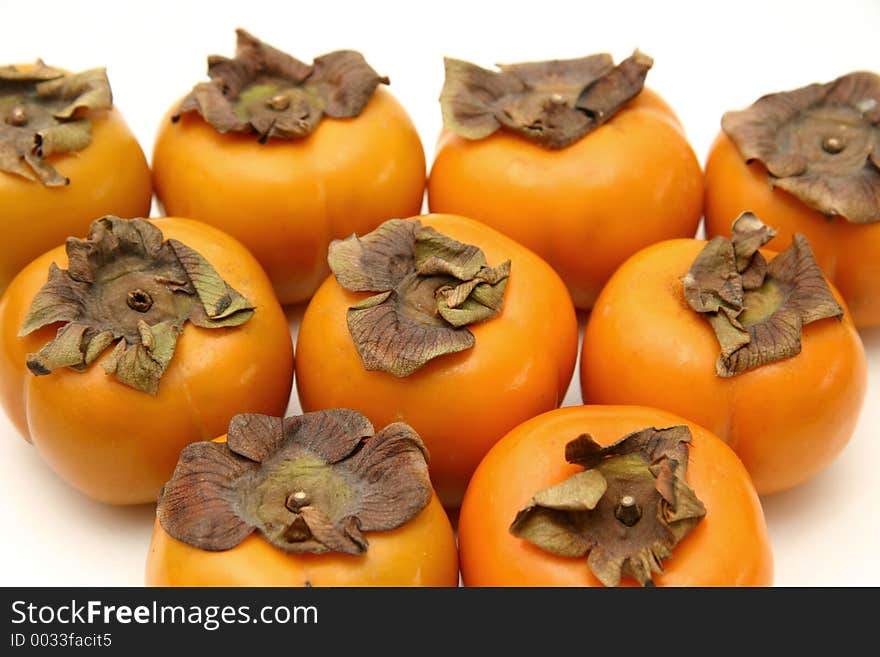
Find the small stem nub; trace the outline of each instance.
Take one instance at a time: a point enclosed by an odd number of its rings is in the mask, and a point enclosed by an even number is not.
[[[615,517],[623,524],[628,527],[635,525],[641,518],[642,512],[634,497],[630,495],[623,495],[615,509]]]
[[[846,146],[845,142],[840,138],[835,136],[830,136],[823,139],[822,146],[824,151],[830,154],[837,154],[843,151]]]
[[[14,126],[19,127],[26,125],[28,121],[27,112],[23,106],[17,105],[12,108],[7,119],[7,123]]]
[[[298,512],[303,506],[307,506],[310,501],[308,494],[302,490],[298,490],[288,496],[285,503],[286,508],[293,512]]]
[[[149,311],[153,304],[153,300],[149,293],[141,289],[135,289],[137,290],[130,291],[127,296],[127,305],[134,310],[141,313],[145,313]]]
[[[283,111],[289,108],[290,102],[289,97],[282,94],[279,94],[266,100],[266,106],[275,111]]]

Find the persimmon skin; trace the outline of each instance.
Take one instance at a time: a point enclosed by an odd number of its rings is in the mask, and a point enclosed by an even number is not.
[[[308,300],[327,275],[326,251],[332,239],[367,233],[389,218],[411,216],[420,213],[425,185],[425,156],[417,131],[407,113],[391,94],[380,86],[359,116],[348,120],[324,117],[310,136],[296,140],[271,139],[261,145],[253,134],[219,133],[195,112],[184,113],[175,124],[171,120],[178,103],[165,115],[158,133],[153,154],[153,180],[158,199],[167,213],[199,219],[220,228],[242,242],[264,267],[283,306]]]
[[[69,236],[85,237],[92,222],[99,217],[110,214],[122,217],[140,217],[149,215],[152,193],[150,173],[144,154],[118,109],[89,112],[92,135],[91,143],[80,151],[49,156],[46,161],[72,182],[64,187],[47,187],[37,181],[30,181],[18,175],[0,171],[0,204],[3,214],[0,224],[0,243],[7,246],[0,251],[0,293],[5,290],[16,274],[35,258],[62,243]]]
[[[699,423],[727,442],[742,460],[751,475],[757,491],[763,495],[791,488],[810,479],[830,463],[846,444],[854,431],[866,391],[866,362],[862,345],[841,295],[831,288],[844,310],[843,320],[823,319],[803,326],[801,353],[728,378],[717,377],[715,367],[720,348],[709,323],[686,304],[681,279],[706,243],[699,240],[673,240],[648,247],[628,260],[612,278],[600,296],[585,330],[581,359],[581,385],[584,403],[648,405],[674,412]],[[761,250],[769,261],[776,254]]]
[[[838,289],[850,308],[854,324],[860,328],[880,327],[880,223],[858,224],[851,223],[841,216],[828,217],[782,189],[770,187],[766,167],[758,161],[747,164],[732,141],[722,132],[713,144],[707,160],[705,182],[705,215],[707,236],[730,235],[732,221],[743,211],[751,211],[779,233],[766,247],[778,251],[787,247],[795,233],[802,233],[809,239],[821,269]]]
[[[464,586],[603,586],[589,569],[586,558],[559,557],[509,533],[509,528],[517,513],[537,491],[559,483],[584,468],[564,461],[565,444],[586,432],[603,445],[611,444],[629,433],[648,427],[660,428],[684,424],[692,431],[686,480],[706,507],[706,516],[673,550],[673,556],[663,562],[664,572],[653,577],[657,586],[770,586],[773,580],[773,560],[762,509],[748,474],[734,453],[718,438],[705,429],[676,415],[650,408],[621,406],[566,407],[540,415],[514,429],[493,447],[474,474],[464,500],[458,525],[462,575]],[[634,579],[623,578],[621,586],[637,585]]]
[[[466,215],[484,222],[525,245],[551,264],[566,282],[576,307],[590,309],[606,280],[629,255],[652,243],[669,238],[694,236],[702,213],[702,176],[700,165],[671,109],[653,92],[647,88],[601,127],[563,150],[548,150],[521,137],[501,130],[482,140],[469,140],[447,131],[441,134],[428,185],[430,211]]]
[[[146,564],[145,582],[147,586],[316,586],[412,586],[453,587],[458,585],[458,557],[454,534],[448,518],[435,494],[429,504],[416,517],[397,529],[381,532],[364,532],[369,544],[366,554],[359,556],[331,553],[319,554],[289,554],[273,546],[256,532],[230,550],[213,552],[202,550],[177,540],[167,534],[156,519]]]
[[[429,448],[431,480],[442,502],[449,507],[458,507],[471,473],[494,442],[523,420],[558,406],[564,398],[577,356],[577,320],[567,290],[552,268],[527,249],[489,227],[467,218],[448,215],[428,215],[419,217],[423,224],[459,241],[482,248],[491,267],[511,259],[511,272],[501,313],[493,319],[469,326],[477,344],[471,349],[438,357],[407,377],[399,378],[387,372],[366,370],[353,343],[346,320],[347,309],[368,294],[345,291],[331,275],[318,290],[305,312],[297,340],[297,391],[304,412],[342,407],[354,408],[366,415],[376,427],[403,420],[415,429]]]
[[[99,359],[81,373],[65,368],[44,376],[35,376],[26,368],[26,354],[35,352],[55,336],[57,325],[47,326],[19,339],[18,334],[33,299],[46,280],[51,262],[64,269],[69,262],[62,246],[34,260],[14,280],[0,300],[0,403],[22,435],[33,443],[43,459],[63,479],[88,496],[102,502],[121,505],[154,502],[163,484],[170,478],[182,448],[192,441],[209,439],[225,431],[233,414],[248,411],[282,416],[292,387],[293,355],[287,320],[261,267],[240,243],[213,227],[185,218],[150,219],[167,239],[177,239],[202,254],[231,286],[240,292],[257,308],[252,318],[239,327],[204,330],[187,321],[155,396],[126,386],[104,372]]]

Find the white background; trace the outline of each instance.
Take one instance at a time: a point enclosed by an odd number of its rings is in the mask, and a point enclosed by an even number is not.
[[[880,70],[880,0],[817,2],[736,1],[732,2],[550,2],[545,0],[493,2],[447,0],[425,3],[369,0],[321,2],[192,2],[142,1],[38,2],[0,0],[0,64],[36,60],[74,70],[106,65],[117,103],[149,156],[160,116],[204,74],[207,53],[233,55],[235,27],[240,27],[304,60],[341,47],[361,50],[376,70],[391,77],[391,90],[411,113],[425,144],[429,163],[441,120],[437,99],[442,83],[444,54],[484,64],[572,57],[606,50],[620,60],[637,47],[656,58],[647,82],[676,109],[702,162],[725,110],[745,106],[764,93],[831,79],[856,69]],[[0,418],[0,585],[141,585],[154,507],[112,508],[88,500],[56,479],[4,418]],[[764,499],[764,506],[775,555],[777,585],[880,585],[880,477],[880,330],[863,332],[870,368],[869,393],[859,428],[845,452],[820,477],[797,489]],[[581,402],[576,377],[565,400],[567,405]],[[289,312],[294,330],[302,307]],[[300,410],[294,395],[289,412]]]

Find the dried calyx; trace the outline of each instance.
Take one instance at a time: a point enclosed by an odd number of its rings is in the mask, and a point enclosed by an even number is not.
[[[270,138],[292,139],[306,137],[314,130],[324,115],[334,118],[351,118],[359,115],[379,84],[388,84],[388,79],[380,76],[367,63],[360,53],[346,50],[333,52],[316,58],[312,64],[306,64],[262,42],[245,31],[238,29],[236,54],[233,59],[215,55],[208,58],[208,74],[212,81],[197,84],[182,102],[172,120],[177,121],[184,112],[196,111],[220,133],[233,132],[255,133],[261,143]]]
[[[471,348],[476,342],[467,326],[496,316],[503,306],[504,292],[510,272],[510,260],[490,268],[480,248],[458,242],[422,225],[419,220],[388,220],[363,238],[354,236],[331,243],[328,260],[331,270],[342,287],[354,292],[378,292],[349,308],[347,315],[349,330],[366,369],[387,371],[399,377],[408,376],[433,358]]]
[[[791,246],[768,263],[758,249],[774,237],[776,233],[751,213],[744,213],[733,224],[732,238],[718,237],[712,239],[698,256],[683,280],[685,298],[692,309],[703,315],[712,326],[722,349],[716,367],[718,376],[730,377],[756,367],[800,353],[802,326],[811,322],[830,317],[842,318],[843,313],[815,260],[809,243],[803,235],[795,234]]]
[[[259,414],[235,415],[230,424],[226,442],[196,442],[185,447],[172,477],[160,495],[157,512],[161,525],[172,537],[199,548],[212,551],[232,549],[257,529],[273,546],[290,553],[314,553],[335,552],[362,556],[369,546],[363,532],[389,530],[402,526],[418,514],[430,501],[432,493],[427,467],[427,452],[418,435],[407,424],[393,423],[377,433],[362,414],[348,409],[333,409],[283,419]]]
[[[110,87],[104,68],[72,74],[47,66],[39,59],[34,65],[21,67],[12,65],[0,67],[0,171],[16,174],[30,180],[38,180],[46,186],[62,186],[71,182],[44,160],[52,155],[82,150],[92,142],[90,112],[107,109],[113,105]]]
[[[746,110],[725,113],[721,126],[747,161],[759,160],[767,169],[770,184],[794,195],[809,206],[829,216],[839,215],[854,223],[880,222],[880,75],[869,72],[854,72],[826,84],[813,84],[796,90],[763,96]]]
[[[484,69],[465,61],[449,58],[445,59],[446,77],[440,98],[445,128],[469,139],[482,139],[502,128],[516,133],[549,149],[558,149],[571,145],[612,118],[625,104],[640,93],[653,59],[636,50],[632,55],[615,67],[611,55],[599,54],[573,60],[558,60],[498,66],[499,72]]]
[[[581,465],[584,469],[559,484],[538,492],[517,515],[510,528],[513,535],[526,540],[551,553],[567,557],[581,557],[588,554],[587,563],[593,574],[606,586],[618,586],[622,577],[632,577],[642,585],[652,584],[654,574],[663,572],[662,561],[672,556],[672,549],[699,523],[706,510],[686,481],[690,432],[686,426],[680,425],[662,429],[648,428],[630,434],[604,449],[588,435],[584,434],[566,444],[565,457],[568,462]]]
[[[54,262],[50,267],[47,282],[35,297],[19,334],[23,336],[49,324],[62,323],[55,338],[35,353],[28,355],[27,366],[34,375],[45,375],[64,367],[82,371],[118,339],[116,346],[102,364],[108,374],[113,373],[121,383],[155,395],[162,375],[173,357],[178,336],[187,320],[202,328],[235,327],[245,322],[253,315],[254,307],[240,294],[229,286],[205,258],[178,240],[163,241],[162,231],[144,219],[129,220],[108,216],[93,222],[86,240],[71,238],[67,241],[68,269],[62,270]]]

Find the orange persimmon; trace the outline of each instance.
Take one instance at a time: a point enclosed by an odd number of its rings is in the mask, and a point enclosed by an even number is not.
[[[112,104],[109,85],[102,68],[73,75],[38,63],[30,65],[0,67],[0,80],[18,80],[18,85],[9,84],[0,95],[0,203],[3,215],[0,242],[6,246],[0,251],[0,294],[7,287],[14,276],[32,260],[62,242],[68,235],[84,236],[94,218],[107,214],[128,217],[149,214],[152,193],[149,170],[144,154],[121,114]],[[68,133],[71,123],[76,123],[74,130],[83,132],[74,138]],[[74,115],[66,116],[69,107],[76,107]],[[47,120],[46,110],[58,116]]]
[[[363,61],[352,91],[335,97],[360,100],[359,106],[336,108],[329,99],[323,109],[304,109],[304,86],[323,71],[332,71],[326,61],[331,57],[355,59],[348,51],[319,57],[311,68],[297,61],[304,70],[312,70],[305,82],[289,71],[287,87],[274,77],[271,85],[262,84],[261,76],[273,73],[258,67],[253,78],[232,102],[246,103],[251,120],[233,126],[209,123],[201,114],[206,104],[197,107],[198,89],[214,83],[223,85],[223,70],[211,67],[213,82],[200,84],[183,104],[177,102],[161,122],[153,154],[153,179],[158,199],[168,214],[191,217],[213,224],[241,241],[264,267],[283,305],[307,300],[327,275],[326,252],[330,241],[353,233],[367,233],[388,218],[415,215],[421,210],[425,181],[425,157],[418,134],[406,111],[386,89],[375,86],[383,81]],[[259,53],[272,49],[239,30],[239,59]],[[307,119],[294,118],[292,125],[282,130],[284,116],[303,111]],[[267,107],[255,107],[252,94],[267,94]],[[271,113],[271,127],[261,124],[260,110]],[[295,72],[294,59],[275,50]]]
[[[677,413],[708,428],[731,446],[748,469],[759,493],[766,494],[790,488],[813,477],[843,449],[854,431],[866,390],[866,365],[863,347],[844,302],[834,287],[827,286],[815,262],[808,263],[809,245],[800,235],[783,255],[764,250],[754,254],[773,272],[775,264],[791,263],[795,253],[799,274],[807,274],[798,284],[767,282],[756,291],[746,291],[737,330],[725,319],[724,340],[735,346],[741,335],[752,341],[737,352],[732,346],[727,359],[709,321],[720,322],[722,313],[705,318],[688,303],[696,297],[716,303],[726,292],[696,287],[694,296],[688,293],[701,254],[730,241],[673,240],[654,245],[633,256],[614,275],[599,297],[585,331],[580,372],[583,399],[587,403],[648,405]],[[804,294],[821,292],[822,312],[802,312]],[[738,272],[716,271],[733,288],[740,278]],[[772,237],[772,231],[765,232],[763,242]],[[778,360],[759,360],[774,355]]]
[[[844,76],[830,83],[765,96],[743,111],[726,113],[722,130],[712,146],[707,159],[705,181],[705,217],[708,236],[730,235],[730,221],[744,211],[753,212],[778,231],[776,237],[767,247],[779,251],[797,233],[803,233],[811,242],[818,264],[844,297],[857,327],[880,327],[880,170],[880,152],[876,146],[880,137],[880,76],[874,73],[860,72]]]
[[[208,443],[190,445],[159,500],[158,514],[146,563],[146,584],[153,586],[454,586],[458,585],[458,554],[452,527],[429,482],[422,443],[410,428],[398,423],[376,433],[361,414],[343,408],[284,419],[250,415],[234,417],[227,435]],[[257,505],[229,504],[229,499],[245,500],[254,493],[260,497]],[[234,478],[240,467],[249,470],[248,479]],[[249,435],[234,448],[224,449],[245,433]],[[369,495],[367,506],[359,505],[359,495]],[[299,451],[299,446],[310,442],[309,451]],[[324,494],[339,491],[342,486],[345,496]],[[215,482],[229,477],[221,489]],[[268,438],[268,447],[254,448]],[[196,478],[193,473],[210,473]]]
[[[429,449],[432,482],[441,500],[448,506],[458,506],[470,475],[490,446],[510,429],[527,418],[559,406],[568,387],[577,352],[577,328],[575,312],[565,286],[553,269],[531,251],[478,221],[451,215],[425,215],[414,220],[391,220],[369,235],[332,244],[330,258],[336,277],[329,277],[314,296],[304,315],[297,342],[297,390],[304,411],[342,407],[358,408],[378,426],[404,420],[418,432]],[[440,242],[439,254],[464,253],[471,265],[476,250],[484,265],[479,272],[463,275],[454,257],[440,267],[444,272],[459,271],[459,277],[413,274],[413,232],[417,235],[415,254],[419,260],[422,237],[428,246]],[[495,293],[493,311],[480,307],[480,317],[469,327],[454,328],[440,317],[448,300],[480,279],[474,295],[484,301]],[[365,279],[346,270],[346,257],[372,264],[372,278],[384,278],[384,272],[399,272],[405,286],[389,293],[392,297],[376,305],[397,283],[358,286],[351,283]],[[420,333],[390,365],[389,354],[411,333]],[[369,252],[377,243],[387,260]],[[367,326],[360,322],[361,313],[376,324]],[[372,297],[351,289],[384,293]],[[460,308],[466,308],[478,302],[472,296]],[[439,352],[434,348],[448,340],[452,343]],[[366,343],[358,346],[352,336],[356,333]],[[369,312],[390,314],[371,319]],[[398,302],[399,311],[386,307]],[[437,264],[437,256],[425,260]]]
[[[222,433],[235,411],[280,412],[286,407],[292,383],[293,353],[286,318],[262,269],[242,245],[214,227],[186,219],[125,220],[107,216],[93,224],[88,240],[72,240],[34,260],[15,278],[0,300],[0,403],[16,427],[57,474],[89,497],[112,504],[152,503],[169,476],[184,444]]]
[[[634,432],[675,427],[691,437],[687,449],[686,482],[703,507],[704,515],[671,550],[671,557],[662,561],[662,572],[643,571],[656,586],[767,586],[772,584],[773,566],[769,540],[759,499],[742,464],[728,447],[708,430],[673,414],[650,408],[626,406],[566,407],[540,415],[515,428],[493,447],[475,472],[464,499],[458,526],[462,575],[465,586],[602,586],[602,581],[592,572],[595,556],[560,556],[510,532],[515,519],[537,494],[584,472],[584,468],[566,460],[567,445],[586,434],[604,448]],[[632,542],[650,517],[646,504],[635,525],[615,525],[621,517],[605,519],[625,542],[628,551],[635,552]],[[623,564],[622,586],[637,583],[627,571],[633,564]],[[596,522],[612,507],[603,507],[601,500],[591,513]],[[609,485],[602,497],[614,494],[613,478],[608,477]],[[597,540],[591,550],[609,550]],[[632,482],[624,484],[624,492],[632,491]]]
[[[483,221],[533,250],[555,268],[567,285],[577,308],[589,309],[612,272],[631,254],[654,242],[675,237],[692,237],[696,232],[702,209],[702,172],[675,114],[655,92],[640,86],[625,93],[618,108],[589,126],[593,130],[562,147],[552,141],[549,148],[540,144],[540,135],[548,135],[550,118],[533,117],[511,100],[509,112],[521,123],[519,131],[509,129],[512,119],[495,109],[497,120],[508,130],[461,130],[452,110],[444,109],[446,128],[439,139],[428,185],[430,211],[460,214]],[[532,92],[537,100],[557,97],[566,100],[553,66],[571,67],[593,61],[597,57],[547,64],[552,79],[545,90],[537,82]],[[597,72],[585,64],[586,71],[578,76],[572,99],[582,87],[589,89]],[[610,78],[633,58],[614,69],[600,68]],[[518,65],[503,67],[501,74],[483,71],[494,76],[510,74]],[[447,63],[447,87],[456,69]],[[571,110],[576,124],[582,112]],[[454,89],[449,89],[450,100],[455,101]]]

